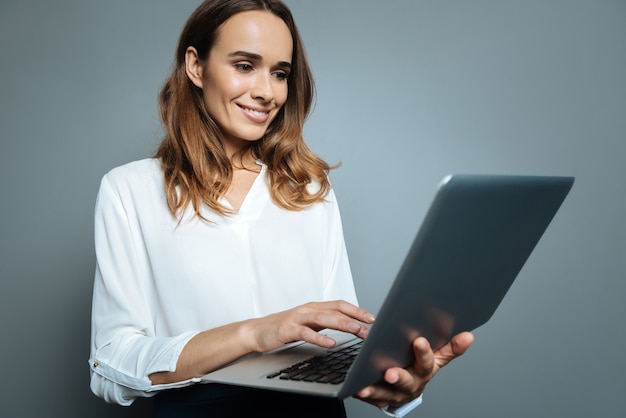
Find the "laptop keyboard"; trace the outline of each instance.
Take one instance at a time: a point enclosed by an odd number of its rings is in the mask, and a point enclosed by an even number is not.
[[[351,345],[332,351],[328,351],[322,354],[315,356],[274,373],[267,376],[267,378],[278,378],[284,380],[290,380],[334,384],[338,384],[343,382],[350,367],[362,345],[364,341],[357,341]]]

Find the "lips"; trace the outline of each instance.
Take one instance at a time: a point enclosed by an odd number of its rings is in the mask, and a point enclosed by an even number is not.
[[[250,108],[244,106],[240,106],[243,110],[252,114],[257,115],[264,115],[269,114],[269,111],[258,110]]]
[[[266,121],[269,116],[270,112],[269,110],[248,107],[241,105],[237,105],[244,113],[248,118],[258,123],[262,123]]]

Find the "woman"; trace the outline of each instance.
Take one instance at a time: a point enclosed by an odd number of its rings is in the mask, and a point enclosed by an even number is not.
[[[193,12],[181,34],[174,68],[160,95],[160,111],[166,134],[155,157],[120,166],[103,177],[96,206],[95,231],[97,261],[93,302],[91,356],[91,390],[109,402],[128,405],[138,397],[155,396],[154,416],[244,416],[250,413],[292,416],[296,407],[298,416],[345,417],[343,402],[211,384],[195,385],[203,375],[249,353],[269,351],[291,341],[302,340],[330,348],[335,342],[317,331],[330,327],[365,338],[374,316],[357,306],[336,200],[328,179],[329,166],[309,150],[302,139],[303,124],[312,104],[314,88],[301,40],[288,8],[277,0],[206,0]],[[385,383],[364,388],[355,396],[379,407],[404,404],[417,398],[438,369],[470,347],[472,335],[464,332],[434,354],[423,337],[414,341],[415,364],[405,369],[392,368],[385,373]]]

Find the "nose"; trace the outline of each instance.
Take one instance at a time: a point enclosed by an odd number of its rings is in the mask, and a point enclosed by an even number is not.
[[[265,102],[270,102],[274,97],[273,87],[272,85],[271,74],[264,74],[258,73],[254,79],[253,84],[251,90],[251,95],[254,99],[261,100]]]

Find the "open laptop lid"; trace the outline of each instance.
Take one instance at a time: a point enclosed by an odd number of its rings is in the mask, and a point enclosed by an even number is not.
[[[269,374],[326,350],[308,343],[295,343],[268,353],[250,355],[203,377],[203,382],[215,382],[343,398],[351,396],[363,387],[381,380],[386,369],[395,366],[405,367],[414,361],[410,343],[419,335],[425,336],[434,348],[444,345],[457,332],[476,329],[491,317],[554,216],[572,186],[574,179],[570,177],[506,176],[481,175],[451,175],[443,180],[423,222],[368,335],[343,384],[329,384],[266,378]],[[348,344],[346,340],[356,338],[349,334],[337,333],[338,344]]]
[[[479,175],[451,175],[444,178],[418,233],[379,312],[375,323],[340,392],[339,397],[351,396],[363,387],[380,380],[387,368],[395,366],[405,367],[413,361],[411,342],[418,336],[426,336],[434,349],[442,346],[454,335],[462,331],[470,331],[484,324],[492,316],[572,187],[574,177]]]

